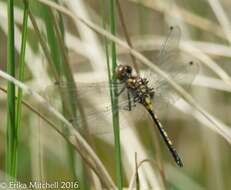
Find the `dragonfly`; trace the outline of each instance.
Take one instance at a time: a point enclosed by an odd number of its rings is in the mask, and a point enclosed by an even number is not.
[[[74,122],[80,125],[86,120],[89,121],[91,120],[90,125],[96,125],[97,120],[101,120],[100,116],[117,111],[133,112],[131,111],[138,109],[139,105],[143,107],[151,117],[161,136],[175,161],[178,166],[183,167],[183,162],[176,150],[166,131],[163,127],[156,113],[161,107],[165,107],[169,103],[174,103],[178,98],[174,90],[166,80],[166,79],[159,75],[149,71],[144,74],[144,76],[134,74],[134,70],[132,66],[119,64],[115,70],[115,74],[117,81],[116,83],[110,83],[106,82],[100,83],[89,83],[77,84],[77,89],[72,88],[65,83],[56,83],[63,92],[67,93],[74,90],[77,96],[78,102],[83,102],[83,109],[88,107],[85,112],[86,118],[83,120],[82,116],[76,116],[68,119],[69,121]],[[179,49],[179,44],[181,33],[179,26],[171,26],[167,36],[161,48],[158,56],[155,60],[158,67],[167,73],[175,82],[179,83],[182,81],[186,82],[188,88],[198,72],[198,61],[188,55],[182,54]],[[105,89],[103,90],[109,92],[109,88],[117,88],[117,93],[116,95],[119,99],[117,107],[112,107],[109,103],[100,107],[97,111],[95,109],[87,109],[91,106],[87,104],[85,98],[90,94],[97,96],[95,91]]]

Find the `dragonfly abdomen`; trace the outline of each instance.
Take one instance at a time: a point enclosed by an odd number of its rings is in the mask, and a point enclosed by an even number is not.
[[[167,133],[162,126],[162,125],[152,109],[150,109],[146,106],[145,106],[148,111],[150,114],[152,118],[159,130],[161,135],[163,138],[166,144],[174,159],[178,166],[183,167],[183,163],[176,150],[175,147],[174,147],[172,142],[168,136]]]

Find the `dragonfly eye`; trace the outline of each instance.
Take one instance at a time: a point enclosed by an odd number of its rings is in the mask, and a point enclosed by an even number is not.
[[[131,73],[128,72],[129,69],[127,68],[130,66],[118,65],[115,72],[116,76],[119,80],[123,80],[128,77],[126,76]]]
[[[133,73],[132,72],[132,67],[130,66],[126,66],[126,72],[129,74]]]

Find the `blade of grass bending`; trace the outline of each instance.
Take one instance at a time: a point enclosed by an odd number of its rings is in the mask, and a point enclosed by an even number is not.
[[[111,93],[112,114],[113,126],[114,134],[115,150],[116,174],[117,186],[119,190],[122,190],[123,185],[122,169],[121,153],[120,142],[120,137],[119,118],[119,112],[112,108],[116,108],[118,105],[118,99],[117,95],[118,93],[118,89],[116,88],[112,88],[114,89],[110,89]],[[110,42],[111,58],[111,73],[112,73],[111,77],[111,81],[112,83],[116,83],[116,81],[115,70],[117,65],[116,54],[116,45],[114,42]],[[109,15],[110,20],[109,24],[111,33],[114,35],[116,34],[116,28],[115,30],[116,25],[115,16],[114,8],[115,2],[114,0],[110,0],[109,7],[110,17]]]
[[[25,63],[25,52],[26,48],[27,30],[28,14],[29,8],[28,1],[26,0],[24,0],[24,8],[23,25],[22,31],[21,46],[19,62],[19,80],[22,81],[23,81],[24,77]],[[16,133],[18,137],[18,130],[20,129],[21,123],[21,114],[22,94],[23,96],[22,91],[21,89],[18,89],[18,97],[16,103]],[[17,174],[17,149],[16,151],[16,160],[14,164],[15,164],[15,169]]]
[[[8,82],[7,105],[7,127],[6,132],[7,130],[6,155],[6,173],[10,176],[14,178],[16,177],[16,167],[15,169],[17,143],[16,124],[16,120],[15,114],[16,116],[15,103],[15,86],[12,82]],[[15,77],[15,68],[14,47],[14,0],[8,0],[8,21],[7,52],[7,73],[14,77]]]

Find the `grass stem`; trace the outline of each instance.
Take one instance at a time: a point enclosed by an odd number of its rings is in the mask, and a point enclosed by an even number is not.
[[[117,186],[119,190],[122,190],[123,185],[122,180],[123,179],[122,174],[122,164],[121,157],[120,138],[119,118],[119,113],[117,109],[112,109],[112,114],[114,134],[115,150],[116,173],[116,176]],[[111,80],[113,84],[117,82],[116,81],[115,70],[117,65],[116,52],[116,47],[115,42],[111,42],[110,44],[111,58],[111,69],[112,73]],[[110,30],[113,35],[117,34],[116,33],[116,24],[115,13],[114,9],[115,1],[114,0],[110,0],[110,4],[109,2],[110,8],[109,7],[110,17],[110,21],[109,26],[110,24]],[[112,108],[117,108],[118,104],[118,100],[117,93],[118,95],[118,90],[117,88],[113,88],[112,90],[111,88],[111,98]]]
[[[16,177],[16,157],[17,143],[16,122],[15,118],[16,113],[15,106],[15,86],[12,82],[8,82],[7,105],[7,132],[6,153],[6,173],[10,176],[14,178]],[[7,73],[11,75],[13,77],[15,77],[15,67],[14,46],[14,0],[8,0],[8,21],[7,52]]]
[[[29,8],[28,1],[26,0],[24,0],[24,10],[23,23],[22,34],[21,43],[21,47],[19,61],[19,80],[22,81],[23,81],[24,77],[25,63],[25,54],[26,46],[27,32],[27,28],[28,16]],[[21,89],[19,87],[18,92],[18,97],[16,103],[16,131],[17,139],[16,139],[18,142],[18,129],[20,129],[21,121],[22,103],[22,96],[23,94]],[[17,146],[16,144],[16,149],[15,151],[16,157],[14,165],[15,169],[15,173],[17,173],[17,155],[18,153]]]

